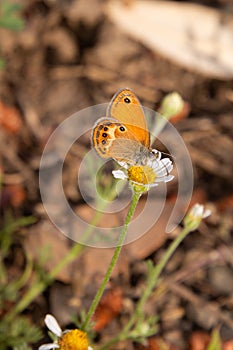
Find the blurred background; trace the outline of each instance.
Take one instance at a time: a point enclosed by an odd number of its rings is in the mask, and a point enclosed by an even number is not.
[[[149,340],[149,345],[139,345],[129,342],[117,345],[114,349],[177,349],[206,350],[214,330],[218,330],[223,350],[233,349],[233,282],[232,209],[233,205],[232,175],[233,49],[233,4],[232,0],[170,1],[119,0],[115,1],[93,0],[1,0],[0,7],[0,108],[1,253],[1,304],[0,316],[5,317],[32,286],[35,280],[50,271],[67,253],[72,245],[51,223],[42,205],[39,191],[38,176],[41,155],[48,138],[60,123],[75,112],[95,104],[108,102],[118,89],[125,87],[133,89],[143,105],[155,110],[159,108],[162,98],[172,91],[178,92],[186,103],[183,111],[171,120],[185,141],[193,163],[195,180],[192,203],[207,203],[213,214],[196,232],[189,236],[177,251],[164,272],[165,290],[153,296],[147,311],[159,315],[158,334]],[[55,280],[19,312],[30,323],[42,328],[44,315],[49,312],[55,315],[64,328],[72,324],[71,315],[78,315],[82,309],[87,309],[97,289],[112,254],[110,249],[87,248],[80,257],[60,271]],[[159,223],[140,244],[130,244],[125,247],[112,279],[103,309],[111,310],[112,304],[117,303],[117,310],[108,312],[111,316],[106,318],[100,310],[97,320],[96,348],[121,329],[121,323],[140,295],[146,273],[143,261],[149,257],[156,263],[172,239],[164,234],[164,225]],[[73,164],[80,161],[90,146],[89,137],[84,137],[67,157],[64,170],[64,190],[71,205],[87,219],[93,215],[84,203],[77,187]],[[29,260],[32,265],[27,277],[13,292],[6,285],[21,279]],[[41,335],[24,341],[34,349],[44,339]],[[20,343],[20,333],[8,329],[10,339]],[[175,202],[175,192],[171,186],[168,195],[168,206]],[[3,338],[1,350],[14,346]],[[123,222],[122,214],[114,218],[116,224]],[[0,327],[0,334],[5,332],[5,325]],[[173,237],[180,231],[178,227]]]

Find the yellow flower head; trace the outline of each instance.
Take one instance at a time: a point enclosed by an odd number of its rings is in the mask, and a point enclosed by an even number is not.
[[[58,344],[60,349],[63,350],[87,350],[88,348],[88,343],[87,334],[81,330],[75,329],[76,330],[71,330],[63,334],[58,340]]]
[[[158,156],[152,159],[148,159],[145,165],[129,165],[123,162],[118,163],[125,169],[123,170],[115,170],[112,172],[115,178],[122,179],[122,180],[127,179],[133,186],[134,190],[140,192],[148,191],[150,187],[157,186],[159,182],[166,182],[170,181],[175,177],[169,173],[172,171],[173,167],[171,160],[168,158],[161,159],[161,153],[155,150],[154,150]]]
[[[87,334],[84,332],[78,329],[62,331],[56,319],[52,315],[48,314],[47,314],[45,318],[45,322],[49,330],[57,337],[57,341],[48,344],[44,344],[39,347],[39,350],[48,350],[52,349],[69,350],[92,350],[92,348],[88,345],[88,341]]]
[[[137,183],[145,185],[149,184],[153,184],[156,178],[156,174],[153,170],[152,168],[147,165],[143,166],[139,166],[135,165],[137,166],[130,166],[128,170],[128,176],[129,180],[134,182]]]

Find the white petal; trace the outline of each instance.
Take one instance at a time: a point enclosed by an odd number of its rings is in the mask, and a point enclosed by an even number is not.
[[[170,159],[169,158],[165,158],[161,160],[159,159],[154,158],[153,160],[152,158],[152,163],[151,163],[147,165],[149,165],[150,167],[150,164],[152,165],[151,166],[156,172],[157,171],[160,169],[161,169],[172,166],[172,163]]]
[[[196,218],[202,218],[200,219],[208,217],[211,213],[211,210],[207,209],[205,211],[204,206],[204,205],[196,203],[190,210],[190,215],[191,215]]]
[[[129,167],[129,166],[126,162],[122,161],[118,161],[116,160],[117,163],[122,167],[126,169],[130,168]]]
[[[168,166],[170,167],[165,167],[164,165],[159,169],[155,169],[154,171],[158,179],[159,178],[168,176],[169,173],[172,169],[172,167]]]
[[[206,209],[204,213],[203,214],[202,218],[205,218],[209,216],[210,214],[211,216],[211,210],[210,209]]]
[[[162,159],[161,162],[167,169],[169,171],[168,169],[170,168],[171,170],[173,167],[173,165],[170,159],[168,158],[164,158],[166,159]]]
[[[45,318],[45,323],[49,330],[56,335],[56,336],[61,337],[62,333],[62,331],[57,321],[54,316],[53,316],[49,314],[47,314]]]
[[[173,167],[172,163],[168,163],[169,164],[166,164],[165,168],[166,172],[166,176],[167,175],[172,171]]]
[[[88,350],[93,350],[93,348],[89,346],[88,345]]]
[[[161,160],[161,164],[162,163],[167,166],[173,165],[172,164],[172,163],[171,159],[167,158],[165,158]]]
[[[152,159],[148,159],[147,162],[147,164],[146,165],[153,169],[153,162],[156,161]]]
[[[155,187],[159,185],[155,182],[146,186],[151,187]]]
[[[59,345],[54,343],[47,343],[49,344],[44,344],[40,346],[38,350],[48,350],[52,349],[59,348]]]
[[[128,178],[126,174],[125,175],[124,171],[120,170],[113,170],[112,173],[115,178],[124,180]]]
[[[169,175],[167,176],[157,177],[155,180],[155,182],[167,182],[171,181],[174,177],[173,175]]]
[[[174,179],[174,176],[173,175],[169,175],[164,178],[164,182],[168,182]]]
[[[203,214],[204,210],[204,206],[198,203],[197,203],[191,208],[190,213],[193,217],[199,217],[201,218]]]
[[[155,169],[156,176],[159,177],[163,177],[167,175],[168,173],[167,168],[163,167],[163,168],[157,170],[157,172]]]

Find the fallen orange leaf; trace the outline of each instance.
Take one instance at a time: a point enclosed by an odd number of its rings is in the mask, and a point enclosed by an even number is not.
[[[8,132],[13,134],[17,133],[21,130],[22,126],[22,121],[21,116],[19,112],[16,108],[8,106],[6,106],[1,100],[0,103],[0,126],[1,126]]]
[[[98,331],[102,329],[111,322],[113,318],[114,318],[119,314],[122,309],[123,304],[122,301],[122,291],[120,288],[116,288],[106,292],[106,293],[102,298],[97,308],[92,320],[95,321],[94,330]]]

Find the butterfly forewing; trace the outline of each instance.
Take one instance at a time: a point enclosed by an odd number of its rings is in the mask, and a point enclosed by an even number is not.
[[[144,113],[139,101],[135,94],[129,89],[125,88],[117,92],[113,97],[111,101],[107,110],[107,116],[115,119],[121,122],[127,126],[128,130],[130,130],[133,135],[135,135],[137,140],[145,146],[149,148],[150,144],[150,138]]]
[[[148,159],[154,158],[154,154],[151,152],[150,143],[150,137],[144,113],[139,101],[133,91],[127,88],[118,91],[113,97],[107,109],[106,117],[98,119],[93,129],[92,136],[93,145],[97,153],[103,158],[112,158],[118,161],[133,165],[138,164],[145,165]]]

